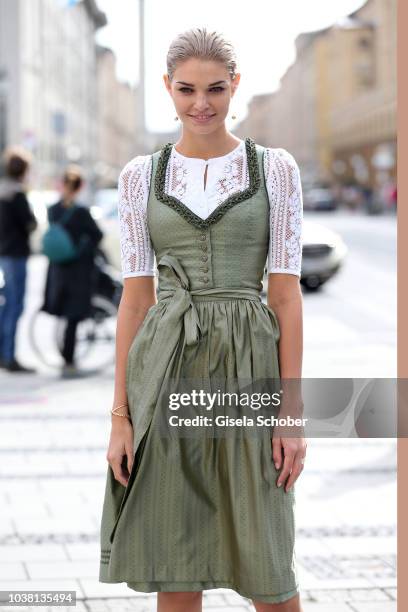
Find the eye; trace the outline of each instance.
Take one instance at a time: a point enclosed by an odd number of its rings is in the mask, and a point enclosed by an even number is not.
[[[217,93],[224,91],[224,88],[220,86],[216,86],[212,88],[210,88],[210,91]],[[178,89],[182,92],[185,93],[189,93],[193,91],[191,88],[184,86]]]

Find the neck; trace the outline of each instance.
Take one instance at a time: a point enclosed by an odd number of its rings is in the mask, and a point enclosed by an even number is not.
[[[240,140],[228,132],[224,125],[217,130],[209,134],[198,134],[184,129],[180,138],[175,145],[177,151],[186,156],[191,157],[197,157],[203,159],[222,156],[227,154],[235,148],[239,144]]]

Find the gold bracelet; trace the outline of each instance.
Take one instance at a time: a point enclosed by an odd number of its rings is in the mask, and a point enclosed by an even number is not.
[[[128,405],[127,404],[123,404],[115,407],[111,408],[110,412],[115,415],[129,418],[130,420],[130,416],[129,412],[128,412],[124,414],[117,412],[117,410],[123,407],[127,407],[128,409]]]

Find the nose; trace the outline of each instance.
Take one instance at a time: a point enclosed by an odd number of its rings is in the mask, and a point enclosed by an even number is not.
[[[199,95],[196,99],[194,105],[195,110],[198,112],[202,112],[206,111],[209,107],[206,97],[206,96]]]

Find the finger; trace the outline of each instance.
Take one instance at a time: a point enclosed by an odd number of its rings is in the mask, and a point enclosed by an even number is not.
[[[276,469],[278,469],[281,467],[282,459],[282,444],[280,436],[275,438],[272,438],[272,459],[275,465]]]
[[[115,479],[121,484],[126,487],[127,485],[128,480],[128,476],[126,473],[123,468],[123,459],[121,458],[119,459],[113,460],[110,464],[112,468],[114,475]]]
[[[130,445],[126,446],[125,447],[127,459],[127,463],[129,474],[131,473],[133,465],[134,457],[133,451],[133,447],[130,443]]]
[[[292,467],[294,459],[295,454],[292,450],[286,451],[285,449],[285,456],[282,470],[278,478],[277,483],[278,487],[282,486],[286,481],[290,474]]]
[[[285,491],[288,492],[295,482],[303,470],[304,465],[301,461],[305,458],[300,450],[295,456],[293,464],[292,471],[286,484]]]

